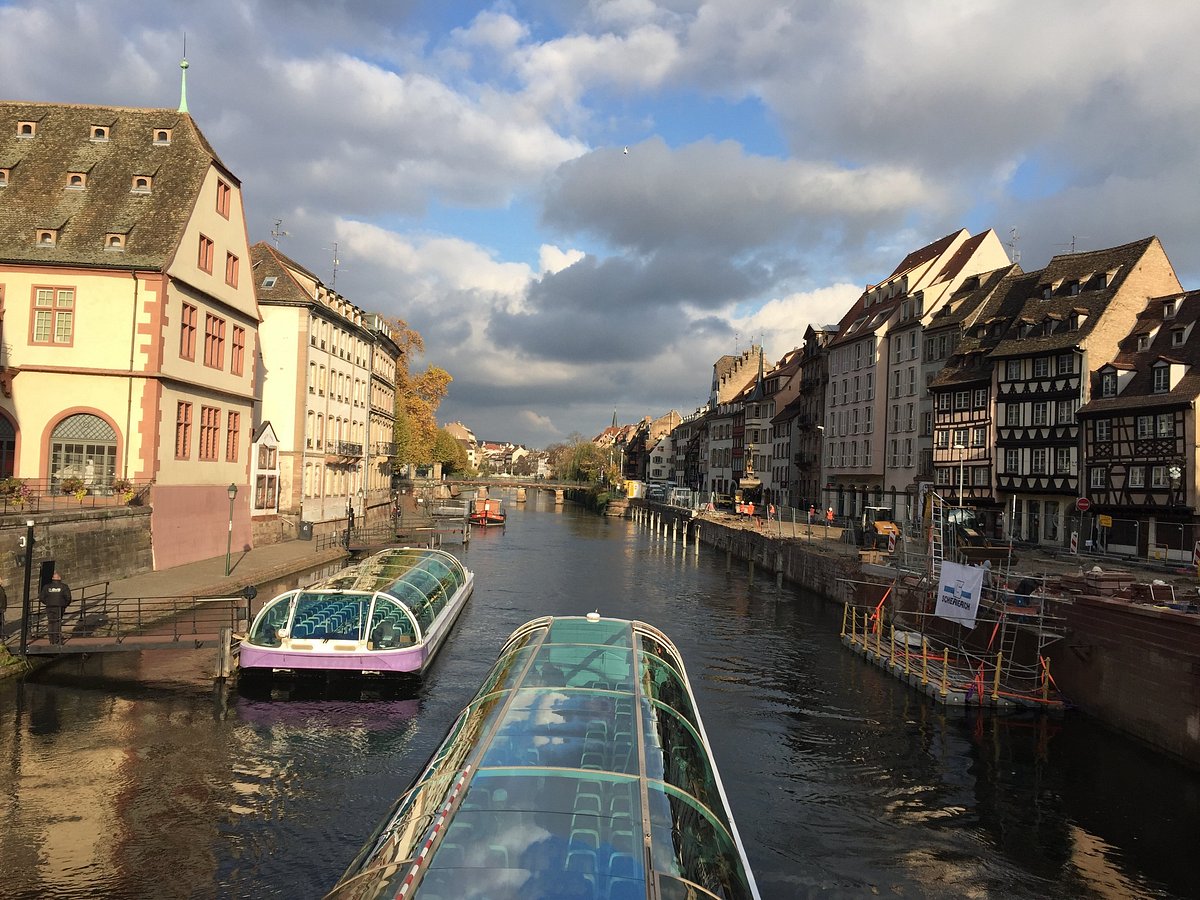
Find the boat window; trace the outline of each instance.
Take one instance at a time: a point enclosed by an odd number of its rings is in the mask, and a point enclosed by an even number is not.
[[[429,869],[418,886],[417,897],[433,891],[445,897],[472,897],[480,884],[489,883],[489,898],[626,896],[629,889],[616,886],[623,882],[635,888],[631,896],[646,896],[646,875],[642,850],[640,793],[636,779],[605,776],[588,779],[482,770],[473,780],[458,812],[430,860]]]
[[[315,592],[302,592],[298,595],[295,614],[290,634],[293,639],[303,639],[308,638],[316,640],[333,639],[358,641],[362,639],[366,615],[366,607],[370,600],[357,596],[347,597],[337,593]]]
[[[553,644],[542,647],[535,664],[525,683],[530,686],[564,687],[627,691],[632,690],[632,655],[630,650],[597,646],[558,645]]]
[[[259,646],[278,646],[282,643],[278,633],[286,624],[290,608],[290,602],[292,595],[290,593],[277,598],[261,610],[249,635],[249,642]]]
[[[688,693],[678,672],[669,666],[662,660],[643,652],[641,656],[643,686],[649,696],[677,710],[694,724],[696,720],[695,714],[690,702]]]
[[[368,649],[377,650],[393,649],[413,644],[417,638],[414,624],[402,605],[382,595],[378,595],[371,619],[368,635]]]
[[[477,693],[476,699],[488,695],[495,691],[511,689],[516,686],[525,668],[526,662],[537,649],[530,647],[524,647],[520,649],[502,656]]]
[[[652,770],[661,773],[661,780],[696,798],[707,807],[718,810],[723,807],[708,756],[697,733],[675,710],[655,703],[649,716],[644,716],[645,730],[643,737],[648,776]]]
[[[521,766],[587,770],[633,774],[638,771],[639,762],[632,733],[632,699],[621,695],[523,688],[513,697],[495,736],[480,762],[482,767],[506,767]]]
[[[651,825],[651,846],[654,869],[662,874],[678,876],[700,885],[717,896],[731,900],[747,900],[752,896],[746,888],[746,875],[741,864],[739,854],[728,832],[690,799],[669,790],[663,792],[652,786],[648,794]],[[671,877],[663,877],[664,897],[679,898],[696,896],[686,892],[686,886],[676,883],[670,888]]]

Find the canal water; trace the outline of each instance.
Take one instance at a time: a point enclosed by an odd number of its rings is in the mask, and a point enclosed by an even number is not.
[[[702,547],[698,556],[627,521],[602,519],[538,494],[522,507],[508,500],[508,528],[477,533],[463,557],[478,576],[477,591],[433,669],[422,682],[338,691],[273,686],[250,693],[213,688],[211,652],[127,654],[58,663],[23,682],[0,684],[0,896],[8,898],[309,898],[327,890],[442,738],[456,713],[471,698],[509,631],[536,615],[588,613],[641,618],[665,630],[682,650],[763,897],[1198,897],[1200,885],[1195,846],[1200,834],[1200,777],[1074,715],[1051,720],[970,714],[947,715],[844,649],[839,642],[840,608],[761,576],[752,583],[746,567]]]

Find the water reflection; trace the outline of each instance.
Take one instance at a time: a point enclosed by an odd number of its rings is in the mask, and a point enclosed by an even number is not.
[[[1200,897],[1192,843],[1200,828],[1200,777],[1074,715],[1053,721],[945,714],[839,646],[840,608],[775,585],[762,571],[751,586],[746,565],[702,546],[699,555],[635,525],[554,506],[552,494],[532,494],[527,504],[508,504],[508,527],[481,531],[461,553],[478,578],[477,593],[433,667],[420,682],[353,688],[280,683],[214,690],[211,652],[119,654],[60,662],[22,683],[0,683],[0,782],[5,825],[0,833],[0,893],[7,897],[317,897],[332,885],[473,695],[511,629],[536,615],[600,612],[645,620],[668,633],[683,653],[715,756],[763,896]]]

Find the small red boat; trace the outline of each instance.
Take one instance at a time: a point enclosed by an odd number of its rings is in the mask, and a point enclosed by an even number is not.
[[[473,501],[471,510],[468,516],[468,520],[471,525],[487,527],[497,525],[501,526],[505,525],[506,515],[501,509],[501,501],[497,499],[477,499]]]

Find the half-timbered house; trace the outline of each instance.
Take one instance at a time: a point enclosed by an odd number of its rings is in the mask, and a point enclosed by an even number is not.
[[[1092,373],[1091,400],[1078,411],[1083,435],[1083,484],[1080,492],[1088,499],[1090,515],[1082,519],[1084,539],[1109,549],[1191,564],[1197,536],[1194,532],[1197,480],[1195,401],[1200,394],[1200,334],[1195,333],[1200,316],[1200,290],[1151,299],[1112,360]]]
[[[974,508],[980,523],[987,533],[996,533],[1001,515],[994,488],[995,460],[995,405],[992,387],[994,364],[988,353],[1000,342],[1019,306],[1013,288],[1022,274],[1019,265],[1014,264],[966,279],[935,315],[926,330],[926,356],[928,360],[942,359],[945,363],[930,384],[933,412],[932,476],[935,489],[945,498]]]
[[[1045,268],[1020,278],[1014,286],[1022,309],[990,356],[995,362],[996,429],[998,462],[997,487],[1002,503],[1011,516],[1010,533],[1017,539],[1048,545],[1064,546],[1079,525],[1074,509],[1080,493],[1078,409],[1090,399],[1089,369],[1112,360],[1150,298],[1180,292],[1178,279],[1158,239],[1151,237],[1110,249],[1055,256]]]

